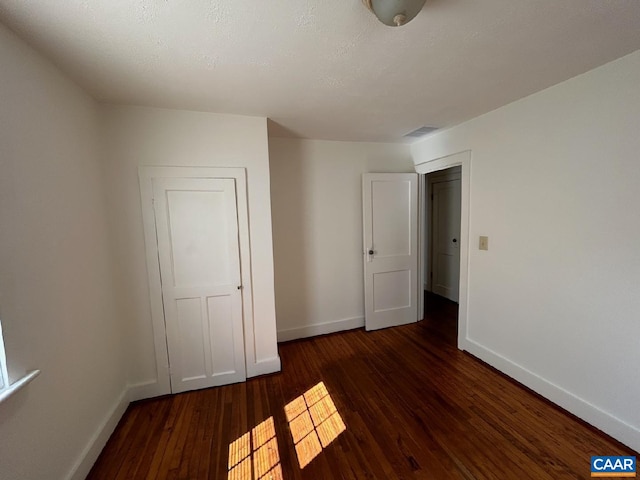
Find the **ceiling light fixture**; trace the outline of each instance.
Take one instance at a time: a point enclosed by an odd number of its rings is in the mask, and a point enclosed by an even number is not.
[[[362,0],[366,7],[383,23],[389,26],[400,26],[412,20],[421,10],[426,2],[426,0]]]

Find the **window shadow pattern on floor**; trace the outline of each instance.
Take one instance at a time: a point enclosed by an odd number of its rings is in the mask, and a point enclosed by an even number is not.
[[[228,480],[282,480],[282,473],[273,417],[270,417],[240,437],[229,445]]]
[[[320,382],[292,401],[285,406],[285,414],[288,421],[300,467],[302,470],[347,428],[323,382]]]

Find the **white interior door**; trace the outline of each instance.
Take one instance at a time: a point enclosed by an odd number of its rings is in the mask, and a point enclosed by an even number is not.
[[[432,219],[433,237],[433,270],[432,291],[453,301],[458,302],[459,296],[460,248],[460,214],[461,210],[460,179],[433,183],[433,214]]]
[[[417,174],[363,174],[364,267],[365,287],[365,326],[367,330],[372,330],[415,322],[417,321],[418,215],[417,217],[418,181]]]
[[[246,379],[245,358],[243,343],[242,300],[235,179],[207,178],[155,178],[153,182],[153,198],[165,320],[170,369],[171,389],[173,393],[242,381]]]

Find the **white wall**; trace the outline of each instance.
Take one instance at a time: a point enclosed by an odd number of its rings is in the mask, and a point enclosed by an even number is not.
[[[84,477],[126,405],[125,391],[126,383],[120,320],[115,304],[100,163],[97,107],[94,101],[67,80],[52,66],[0,25],[0,200],[0,317],[4,331],[10,379],[14,382],[28,371],[39,368],[43,372],[32,383],[0,405],[0,477],[4,480],[63,479],[75,471],[79,479]]]
[[[434,135],[411,147],[416,164],[464,150],[471,149],[470,246],[467,340],[461,346],[640,451],[640,248],[639,169],[640,135],[640,51],[444,132]],[[478,235],[489,235],[489,252],[477,250]]]
[[[362,174],[369,172],[412,172],[413,166],[408,145],[361,143],[269,138],[271,174],[278,339],[282,341],[364,326],[362,220]]]
[[[158,389],[143,231],[138,173],[138,166],[186,166],[245,167],[247,171],[248,203],[249,208],[255,332],[255,350],[257,363],[247,366],[249,375],[277,371],[280,367],[276,340],[269,170],[266,118],[262,118],[136,107],[103,106],[102,112],[106,155],[105,177],[107,184],[110,224],[117,260],[118,293],[123,305],[123,316],[127,325],[129,376],[131,383],[138,386],[133,392],[133,399],[167,393]]]

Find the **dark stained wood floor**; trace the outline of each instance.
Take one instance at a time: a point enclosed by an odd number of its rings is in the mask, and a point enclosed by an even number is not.
[[[228,479],[229,445],[264,420],[273,417],[283,480],[306,479],[519,479],[589,479],[590,455],[639,455],[556,407],[455,347],[457,305],[437,297],[428,297],[425,320],[412,325],[368,333],[360,330],[280,344],[283,372],[238,384],[159,398],[131,404],[91,472],[88,479]],[[300,469],[284,406],[322,380],[347,428],[304,468]]]

